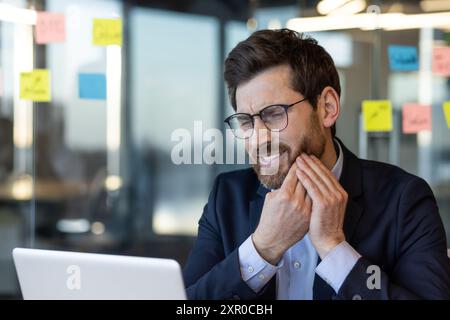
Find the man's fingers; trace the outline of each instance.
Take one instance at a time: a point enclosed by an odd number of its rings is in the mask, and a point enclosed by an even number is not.
[[[280,188],[281,189],[286,191],[290,193],[294,193],[297,181],[298,181],[297,178],[296,173],[297,167],[296,163],[294,163],[289,170]]]
[[[307,194],[306,193],[305,200],[305,206],[308,211],[310,211],[312,207],[312,201],[309,195]]]
[[[296,174],[298,178],[304,187],[308,195],[311,199],[313,201],[318,201],[321,199],[322,195],[321,191],[319,188],[305,172],[297,168],[296,173]]]
[[[331,176],[333,174],[319,161],[315,161],[312,159],[314,158],[307,155],[302,155],[304,156],[300,157],[306,164],[306,168],[307,167],[309,166],[313,171],[320,179],[326,186],[330,191],[335,189],[336,187],[333,183],[332,179],[334,179],[328,175],[328,171],[329,172]]]
[[[299,199],[303,202],[305,199],[306,190],[305,189],[302,184],[298,179],[297,182],[295,189],[294,196]]]
[[[308,176],[311,180],[321,191],[321,193],[326,194],[330,192],[335,189],[331,182],[327,182],[331,185],[331,189],[328,185],[323,179],[312,167],[310,163],[312,160],[308,161],[302,157],[298,157],[296,163],[297,161],[298,168]],[[327,176],[324,180],[328,180]]]
[[[316,157],[314,156],[310,156],[310,158],[315,165],[317,165],[321,170],[321,171],[329,177],[329,181],[332,183],[335,188],[339,190],[344,191],[342,187],[335,177],[331,171],[327,169],[323,163]]]
[[[314,169],[321,172],[323,175],[323,177],[328,177],[328,182],[330,182],[334,187],[338,187],[337,184],[338,184],[336,179],[332,172],[316,157],[313,155],[305,157],[309,158],[309,162]]]

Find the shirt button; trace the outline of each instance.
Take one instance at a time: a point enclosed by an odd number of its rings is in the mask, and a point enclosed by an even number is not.
[[[255,269],[251,266],[249,266],[247,270],[248,270],[248,272],[252,273],[254,270]]]
[[[261,274],[257,277],[261,280],[264,280],[265,279],[265,275],[263,274]]]
[[[355,294],[357,295],[354,295],[352,299],[355,300],[362,300],[362,298],[359,294]]]
[[[299,269],[301,267],[301,263],[299,261],[295,261],[294,263],[294,267],[295,269]]]

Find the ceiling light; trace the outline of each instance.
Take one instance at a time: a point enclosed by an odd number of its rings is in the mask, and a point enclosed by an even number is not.
[[[308,32],[332,30],[353,29],[373,30],[374,29],[397,30],[409,29],[432,28],[446,28],[450,27],[450,12],[443,12],[441,13],[418,14],[408,15],[399,13],[369,14],[366,13],[347,16],[344,20],[341,16],[333,15],[322,17],[297,18],[291,19],[287,22],[287,28],[301,32]]]
[[[21,23],[24,24],[35,25],[37,18],[37,12],[33,10],[27,9],[18,8],[11,5],[7,4],[0,3],[0,21],[3,22]]]
[[[450,10],[450,0],[425,0],[420,2],[420,6],[423,11],[428,12],[437,11],[441,11]]]
[[[319,2],[317,6],[317,10],[320,14],[325,15],[326,15],[340,7],[346,3],[350,1],[348,0],[323,0]]]
[[[349,15],[358,13],[366,9],[367,4],[365,0],[354,0],[349,2],[348,2],[342,6],[331,12],[330,11],[330,15]]]

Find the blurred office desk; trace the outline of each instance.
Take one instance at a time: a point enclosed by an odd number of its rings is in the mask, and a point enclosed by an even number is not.
[[[0,201],[4,201],[19,202],[23,201],[27,202],[32,200],[50,202],[57,202],[63,200],[86,195],[88,188],[87,184],[76,181],[64,181],[39,179],[33,182],[32,178],[28,176],[23,176],[16,179],[10,179],[5,183],[0,185]]]
[[[13,248],[21,246],[31,246],[32,230],[37,230],[36,234],[39,234],[38,227],[42,225],[42,230],[48,230],[51,232],[43,232],[44,236],[52,233],[55,229],[56,221],[67,214],[67,205],[68,201],[80,202],[76,200],[86,195],[88,190],[87,185],[77,182],[72,182],[52,180],[38,180],[33,185],[33,180],[31,176],[25,175],[17,177],[12,177],[0,184],[0,284],[0,297],[15,297],[19,291],[19,287],[17,282],[11,254]]]
[[[40,234],[45,238],[53,236],[57,233],[56,225],[59,220],[71,216],[82,216],[86,214],[81,206],[88,193],[88,185],[81,182],[73,181],[60,181],[53,179],[38,179],[34,182],[31,176],[24,175],[17,177],[11,178],[0,185],[0,208],[14,213],[18,217],[22,232],[21,238],[25,245],[29,243],[29,239],[34,238],[34,231],[38,237]]]

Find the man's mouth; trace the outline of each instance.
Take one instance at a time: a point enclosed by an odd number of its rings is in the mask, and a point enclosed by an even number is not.
[[[261,156],[261,155],[258,157],[259,161],[260,167],[265,168],[271,167],[275,165],[275,164],[279,164],[281,158],[288,154],[287,153],[286,151],[282,151],[281,153],[272,154],[269,156]]]

